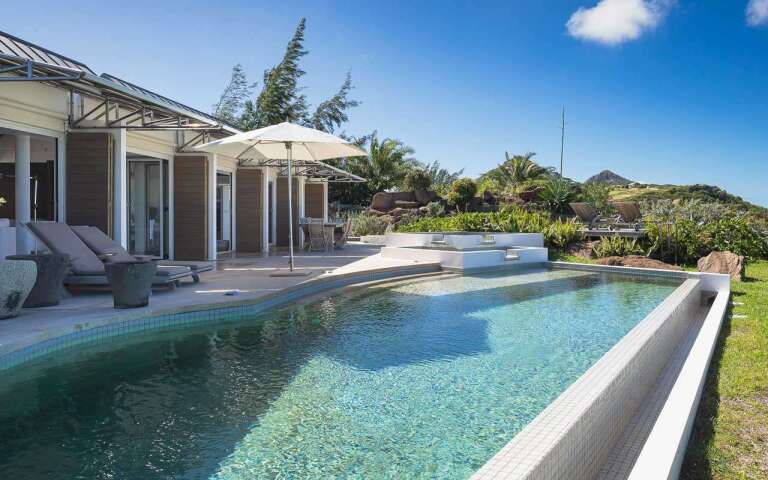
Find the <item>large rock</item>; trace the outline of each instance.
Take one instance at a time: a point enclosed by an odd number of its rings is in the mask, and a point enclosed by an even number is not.
[[[373,195],[371,209],[374,210],[386,212],[392,209],[394,205],[394,201],[391,195],[387,192],[379,192]]]
[[[395,208],[408,209],[412,209],[419,208],[422,204],[417,201],[399,200],[395,200],[394,203]]]
[[[415,198],[421,205],[425,205],[434,200],[436,196],[435,192],[424,190],[416,190],[414,193]]]
[[[745,264],[745,258],[728,251],[723,252],[713,251],[708,255],[699,259],[697,263],[698,271],[702,272],[726,274],[730,275],[731,279],[735,281],[742,281],[743,279]]]
[[[660,269],[665,270],[682,270],[680,266],[670,265],[660,261],[642,256],[636,255],[632,255],[624,257],[616,256],[607,257],[596,260],[595,263],[601,265],[620,266],[640,268]]]

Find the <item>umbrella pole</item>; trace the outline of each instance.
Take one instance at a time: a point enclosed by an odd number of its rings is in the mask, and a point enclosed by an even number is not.
[[[292,273],[294,269],[293,232],[292,198],[292,146],[290,142],[286,142],[285,145],[287,151],[288,187],[288,195],[289,237],[289,269]]]

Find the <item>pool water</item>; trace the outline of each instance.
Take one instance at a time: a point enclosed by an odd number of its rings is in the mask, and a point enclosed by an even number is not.
[[[109,339],[101,344],[64,351],[0,375],[0,479],[120,479],[393,478],[466,478],[472,474],[681,283],[673,281],[561,270],[440,277],[347,290],[240,321]]]

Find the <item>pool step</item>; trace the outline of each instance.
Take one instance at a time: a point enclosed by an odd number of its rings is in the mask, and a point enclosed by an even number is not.
[[[520,259],[519,255],[513,251],[507,250],[506,254],[505,255],[505,261],[515,261]]]

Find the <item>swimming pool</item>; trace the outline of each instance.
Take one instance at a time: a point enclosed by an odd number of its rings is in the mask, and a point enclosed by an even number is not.
[[[0,383],[0,475],[4,478],[295,478],[343,476],[349,478],[467,478],[674,290],[682,281],[563,270],[545,270],[514,274],[491,273],[468,276],[446,276],[345,290],[259,315],[245,321],[112,338],[100,344],[64,351],[6,372]]]

